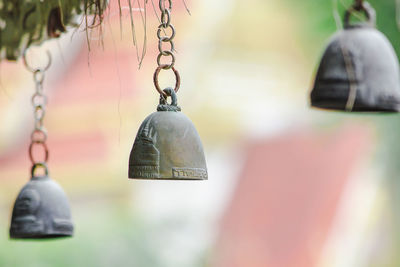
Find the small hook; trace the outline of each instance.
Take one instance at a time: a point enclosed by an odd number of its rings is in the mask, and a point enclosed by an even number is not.
[[[48,58],[48,60],[47,65],[43,68],[32,68],[29,64],[27,60],[26,56],[28,49],[28,48],[24,50],[23,55],[23,61],[25,66],[30,72],[34,73],[38,71],[38,70],[43,71],[44,71],[48,70],[51,65],[52,61],[52,57],[50,52],[51,51],[47,50],[46,51]]]
[[[358,10],[356,11],[361,11],[363,8],[363,0],[355,0],[354,9]]]

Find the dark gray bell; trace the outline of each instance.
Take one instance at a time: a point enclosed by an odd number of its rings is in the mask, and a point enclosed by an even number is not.
[[[10,233],[10,238],[17,239],[39,239],[63,237],[69,237],[73,235],[73,224],[72,224],[69,204],[66,195],[61,187],[55,182],[49,178],[47,175],[41,177],[33,176],[29,182],[22,188],[15,202],[12,214]],[[34,173],[34,169],[36,164],[31,172]]]
[[[208,178],[206,163],[202,144],[199,136],[193,124],[188,117],[181,113],[177,103],[175,90],[168,88],[163,91],[172,98],[172,103],[169,105],[163,97],[160,97],[160,104],[157,109],[158,111],[148,116],[141,125],[138,132],[130,155],[129,164],[129,178],[138,179],[195,180],[207,180]]]
[[[352,8],[346,12],[344,30],[340,31],[333,36],[324,54],[318,70],[315,82],[314,87],[311,93],[311,106],[326,109],[365,112],[396,112],[400,111],[400,86],[399,63],[393,47],[385,36],[375,28],[376,15],[374,9],[365,1],[359,9],[365,12],[368,19],[368,23],[350,25],[350,16],[353,10]]]

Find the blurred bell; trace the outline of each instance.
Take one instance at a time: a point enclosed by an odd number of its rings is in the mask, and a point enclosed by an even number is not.
[[[55,182],[48,177],[47,168],[45,164],[40,163],[34,165],[32,169],[32,178],[21,190],[15,202],[13,210],[10,231],[10,238],[15,239],[41,239],[63,237],[69,237],[73,235],[73,224],[72,224],[69,204],[66,195],[61,187]],[[40,166],[46,168],[46,175],[42,176],[34,176],[35,169]]]
[[[344,29],[335,34],[331,40],[322,58],[317,74],[314,87],[311,93],[311,106],[319,108],[337,110],[365,112],[396,112],[400,111],[400,88],[399,65],[398,59],[392,46],[386,37],[379,31],[375,27],[376,16],[375,11],[366,1],[358,9],[365,12],[368,22],[350,25],[350,17],[355,8],[352,8],[346,12]]]
[[[208,178],[206,163],[202,144],[199,136],[193,124],[190,119],[180,112],[180,108],[177,104],[177,100],[175,92],[172,88],[168,88],[163,91],[173,100],[169,105],[161,94],[160,100],[160,104],[155,112],[148,116],[144,121],[140,127],[131,151],[129,162],[129,178],[138,179],[154,179],[177,180],[207,180]]]

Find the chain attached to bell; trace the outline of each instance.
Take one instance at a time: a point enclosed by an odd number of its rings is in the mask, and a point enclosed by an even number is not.
[[[43,122],[46,110],[47,98],[43,92],[43,83],[45,76],[45,71],[51,66],[51,56],[48,51],[48,63],[46,67],[42,68],[31,68],[27,62],[25,52],[23,57],[24,63],[27,69],[33,73],[36,89],[31,100],[34,110],[34,129],[31,135],[31,143],[29,147],[29,157],[32,164],[31,175],[31,179],[22,189],[16,199],[13,209],[10,230],[10,238],[17,239],[41,239],[61,237],[68,237],[73,235],[73,225],[71,220],[70,209],[67,197],[61,187],[49,177],[47,164],[49,156],[48,148],[46,144],[47,136],[47,132],[44,126]],[[45,157],[41,160],[36,158],[34,151],[40,148],[41,148]],[[42,169],[44,173],[38,174],[39,169]]]
[[[160,53],[157,58],[157,62],[158,66],[154,74],[154,84],[156,89],[160,95],[160,100],[157,111],[148,116],[141,125],[139,129],[130,154],[128,177],[134,179],[186,180],[207,180],[208,176],[203,147],[199,135],[190,119],[180,112],[181,108],[178,106],[176,94],[180,87],[180,76],[178,71],[174,67],[175,63],[174,46],[173,40],[175,36],[175,29],[171,23],[171,18],[172,0],[159,0],[159,6],[161,13],[161,23],[158,28],[157,35],[159,41],[158,48]],[[172,70],[176,78],[175,88],[167,88],[162,90],[159,84],[158,77],[161,70]],[[160,63],[163,57],[169,57],[171,60],[169,64]],[[163,43],[169,43],[170,50],[163,50]],[[161,34],[167,32],[170,28],[170,36]],[[171,104],[166,100],[171,97]]]
[[[327,47],[320,63],[311,96],[311,106],[319,108],[352,112],[400,112],[400,80],[398,59],[392,46],[387,38],[375,28],[376,20],[376,13],[369,3],[362,0],[355,0],[354,5],[346,11],[344,19],[344,29],[335,34]],[[367,21],[362,23],[351,23],[350,18],[355,11],[365,13]]]

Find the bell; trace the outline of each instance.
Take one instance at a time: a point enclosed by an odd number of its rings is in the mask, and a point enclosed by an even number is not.
[[[175,92],[171,87],[163,90],[172,100],[169,105],[163,95],[160,96],[160,104],[155,112],[148,116],[141,125],[132,148],[129,160],[129,178],[136,179],[189,180],[207,180],[208,178],[206,163],[202,144],[199,136],[193,124],[190,119],[180,112],[180,108],[177,104],[177,100]]]
[[[365,112],[396,112],[400,111],[400,90],[399,63],[394,50],[387,38],[379,31],[375,27],[376,16],[375,11],[368,3],[364,2],[359,9],[365,11],[368,22],[355,24],[351,25],[349,21],[353,8],[346,12],[344,29],[334,35],[329,44],[322,58],[317,74],[314,87],[311,93],[311,105],[314,107],[335,110]]]
[[[66,195],[62,189],[58,184],[48,177],[47,168],[44,164],[39,163],[34,165],[32,169],[32,178],[21,190],[15,202],[12,214],[10,233],[10,238],[15,239],[41,239],[63,237],[69,237],[73,235],[73,224],[72,224],[69,204]],[[35,169],[39,166],[46,168],[46,176],[34,176]]]

